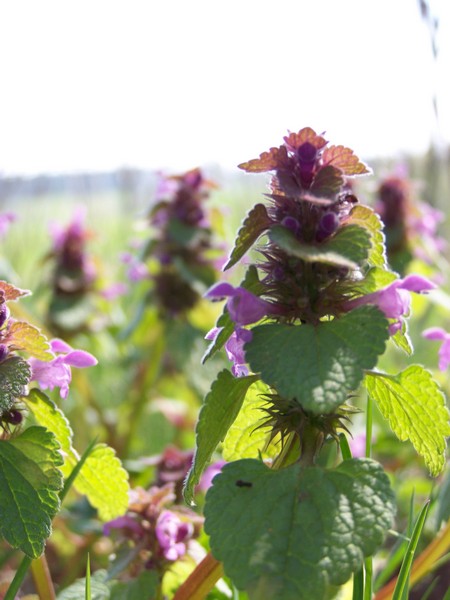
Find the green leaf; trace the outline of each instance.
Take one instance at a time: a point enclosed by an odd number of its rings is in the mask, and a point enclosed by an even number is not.
[[[383,225],[380,218],[370,207],[358,204],[352,210],[347,223],[355,224],[365,228],[370,233],[371,247],[368,258],[368,262],[372,265],[382,268],[386,267],[387,264],[385,248],[385,238],[383,232]]]
[[[206,396],[200,412],[196,428],[196,450],[191,468],[188,474],[183,492],[185,500],[189,505],[193,503],[195,485],[199,483],[201,475],[209,462],[216,447],[224,438],[239,412],[248,389],[259,377],[251,376],[236,378],[227,370],[222,370],[213,383],[210,391]]]
[[[105,444],[97,444],[87,458],[75,480],[72,486],[80,493],[86,495],[91,505],[97,509],[99,518],[104,521],[108,521],[124,514],[128,507],[129,500],[128,495],[129,489],[128,474],[122,466],[113,449]],[[71,450],[67,463],[74,467],[80,458],[75,450]]]
[[[28,396],[22,398],[28,408],[33,414],[37,423],[51,431],[55,436],[63,452],[67,454],[71,451],[72,445],[72,436],[73,434],[68,421],[63,412],[57,407],[55,403],[46,396],[43,392],[36,388],[32,388],[29,392]],[[66,474],[65,468],[63,471]]]
[[[37,328],[27,322],[15,321],[10,326],[8,332],[7,339],[10,344],[12,349],[26,352],[30,355],[42,361],[49,361],[56,357],[51,352],[49,342],[45,335]]]
[[[224,466],[206,495],[205,516],[205,530],[210,537],[211,550],[215,558],[223,562],[225,571],[239,589],[247,589],[251,600],[274,598],[278,600],[324,600],[330,585],[342,585],[362,564],[364,557],[372,555],[382,543],[385,532],[391,525],[395,511],[395,500],[386,475],[380,465],[369,459],[353,459],[345,461],[333,470],[295,465],[279,470],[271,470],[258,460],[244,459]]]
[[[333,411],[336,407],[344,403],[349,392],[356,390],[363,378],[365,369],[370,369],[375,366],[378,356],[384,352],[386,342],[389,337],[387,320],[375,306],[361,306],[341,317],[328,322],[322,322],[315,326],[307,324],[296,326],[281,324],[270,324],[258,326],[252,329],[253,339],[245,345],[246,357],[253,372],[260,373],[262,380],[277,390],[279,394],[287,399],[295,399],[305,409],[317,414]]]
[[[316,246],[300,242],[291,231],[284,227],[278,225],[271,228],[269,236],[271,240],[286,252],[307,262],[317,262],[355,269],[367,259],[371,244],[369,231],[363,227],[351,224],[341,227],[334,236]]]
[[[24,387],[28,384],[31,376],[31,369],[27,361],[17,356],[13,356],[3,361],[0,365],[0,414],[9,410],[16,399],[23,395],[24,391]]]
[[[266,207],[262,204],[258,203],[250,210],[243,222],[241,227],[238,232],[234,247],[227,263],[223,268],[224,272],[238,262],[251,247],[264,231],[268,229],[272,222],[268,215]]]
[[[419,455],[423,457],[431,475],[436,476],[441,472],[445,464],[446,436],[450,435],[449,415],[444,396],[437,383],[429,372],[421,366],[413,365],[394,376],[381,373],[371,373],[366,375],[365,385],[369,394],[377,404],[380,411],[387,420],[392,430],[401,441],[410,440]]]
[[[321,168],[317,173],[308,191],[314,196],[333,199],[340,190],[344,182],[344,179],[340,170],[334,166],[328,165]]]
[[[410,338],[408,334],[408,328],[407,321],[403,320],[401,325],[401,329],[395,332],[391,339],[396,346],[410,356],[414,351],[412,343]]]
[[[110,600],[110,591],[107,582],[107,572],[104,570],[98,570],[90,577],[91,587],[91,600]],[[71,585],[60,592],[57,596],[57,600],[80,600],[81,598],[85,598],[86,578],[78,579]]]
[[[40,427],[30,427],[19,436],[8,441],[0,441],[0,533],[12,547],[18,548],[31,558],[36,558],[42,554],[46,540],[51,534],[51,521],[59,509],[58,491],[62,489],[62,475],[59,468],[63,462],[58,443],[52,433]]]
[[[137,577],[130,581],[117,583],[112,587],[110,600],[151,600],[156,599],[159,585],[158,574],[156,571],[142,571]]]
[[[266,395],[271,393],[270,388],[261,381],[257,381],[248,388],[242,407],[224,439],[222,453],[224,460],[229,461],[245,458],[273,458],[279,454],[281,448],[280,443],[272,442],[267,446],[270,431],[270,427],[260,427],[267,418],[268,414],[262,410],[267,403]]]

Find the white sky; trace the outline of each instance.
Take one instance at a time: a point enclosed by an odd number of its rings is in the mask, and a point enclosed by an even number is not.
[[[332,143],[350,146],[362,157],[406,151],[425,151],[436,132],[432,107],[432,91],[438,91],[441,141],[450,143],[450,1],[434,0],[431,5],[440,20],[438,65],[433,62],[429,34],[414,0],[0,0],[0,174],[112,168],[126,165],[153,168],[185,169],[216,162],[230,168],[281,142],[286,131],[308,126],[325,132]]]

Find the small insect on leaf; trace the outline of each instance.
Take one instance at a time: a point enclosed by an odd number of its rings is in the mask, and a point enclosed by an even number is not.
[[[236,486],[239,487],[246,487],[250,488],[254,485],[250,482],[249,482],[241,480],[237,480],[236,482]]]

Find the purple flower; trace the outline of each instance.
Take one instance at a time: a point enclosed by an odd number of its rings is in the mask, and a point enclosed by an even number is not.
[[[111,301],[115,300],[118,297],[127,293],[129,287],[125,283],[121,282],[115,282],[104,288],[101,292],[101,294],[106,300]]]
[[[436,285],[424,277],[417,275],[408,275],[407,277],[397,280],[385,287],[377,291],[355,299],[346,302],[344,306],[345,310],[351,310],[361,305],[372,304],[378,307],[385,315],[389,319],[394,320],[389,329],[391,335],[401,328],[403,316],[409,314],[411,301],[409,292],[422,293],[435,289]]]
[[[32,370],[31,380],[37,381],[39,385],[42,389],[48,389],[52,390],[56,387],[60,387],[60,395],[63,399],[67,398],[69,390],[69,386],[72,377],[71,372],[71,367],[83,368],[93,366],[97,364],[97,359],[90,353],[80,350],[74,350],[66,343],[62,340],[57,338],[50,342],[52,352],[58,355],[50,361],[43,361],[33,358],[28,360]]]
[[[443,329],[439,327],[432,327],[424,330],[422,334],[424,338],[431,340],[443,341],[439,350],[439,361],[438,366],[441,371],[445,371],[450,364],[450,333],[448,333]]]
[[[124,515],[108,522],[104,524],[103,528],[103,532],[105,536],[109,536],[112,529],[122,529],[127,530],[135,534],[139,537],[143,537],[145,534],[145,530],[142,526],[136,519],[129,515]]]
[[[205,470],[196,489],[200,491],[206,492],[212,484],[214,477],[221,472],[222,468],[227,462],[224,460],[219,460],[209,465]]]
[[[231,371],[235,377],[239,377],[248,375],[248,370],[246,366],[246,360],[245,356],[244,345],[252,339],[252,331],[239,327],[237,327],[225,344],[225,348],[228,358],[233,364]],[[214,328],[208,332],[205,338],[209,340],[215,340],[221,330],[220,328]]]
[[[166,559],[170,561],[175,561],[183,556],[186,552],[186,543],[193,534],[194,530],[192,523],[182,521],[176,514],[168,510],[164,510],[159,516],[156,525],[156,536],[163,554]]]
[[[215,285],[204,296],[214,301],[218,301],[228,297],[226,305],[232,320],[239,326],[247,325],[258,321],[267,315],[273,312],[274,308],[272,304],[260,298],[249,291],[241,287],[234,287],[228,283],[223,282]]]
[[[11,223],[16,220],[16,216],[14,213],[6,212],[8,213],[4,213],[0,214],[0,238],[3,238],[6,234],[7,233]]]

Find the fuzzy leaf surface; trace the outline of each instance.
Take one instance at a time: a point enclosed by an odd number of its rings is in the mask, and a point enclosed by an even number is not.
[[[24,388],[29,382],[31,375],[31,369],[28,363],[22,358],[17,356],[13,356],[3,361],[0,365],[0,414],[9,410],[16,399],[23,395]]]
[[[50,349],[50,345],[48,340],[44,334],[37,328],[26,322],[17,321],[12,323],[9,329],[7,339],[13,349],[27,352],[27,353],[41,361],[48,361],[53,360],[54,356]]]
[[[223,441],[230,427],[239,413],[244,399],[251,384],[257,380],[258,376],[251,376],[236,378],[227,370],[222,370],[213,383],[210,391],[206,396],[200,412],[196,428],[196,449],[192,465],[187,477],[183,493],[186,502],[192,505],[194,494],[194,487],[199,483],[201,475],[209,462],[218,444]]]
[[[333,248],[329,248],[329,244],[323,244],[315,246],[303,243],[297,239],[293,232],[279,224],[271,228],[269,234],[270,240],[291,256],[294,256],[310,263],[320,263],[352,269],[357,269],[357,264],[345,255],[341,254]],[[338,248],[342,250],[342,246]]]
[[[280,395],[288,399],[295,399],[305,409],[317,414],[332,411],[345,401],[349,392],[357,389],[363,378],[365,369],[371,369],[375,366],[378,356],[384,352],[388,336],[388,322],[382,313],[374,306],[362,306],[331,322],[321,322],[316,326],[307,324],[298,326],[279,324],[270,324],[258,326],[252,329],[253,339],[245,345],[246,357],[254,373],[261,373],[262,380],[277,390]]]
[[[323,167],[317,172],[311,185],[309,191],[312,195],[320,197],[333,199],[340,190],[344,182],[343,176],[341,171],[335,167],[330,165],[328,165]]]
[[[258,202],[250,211],[244,220],[240,229],[239,229],[235,243],[229,259],[223,269],[225,271],[237,263],[251,247],[264,231],[268,229],[272,222],[268,215],[266,207]]]
[[[239,164],[238,168],[242,169],[248,172],[257,173],[278,169],[277,168],[287,167],[289,164],[289,159],[285,145],[280,147],[272,147],[269,151],[261,153],[259,159],[252,159],[249,161]]]
[[[387,263],[385,249],[385,238],[383,232],[383,225],[379,216],[368,206],[357,204],[352,210],[347,223],[351,224],[355,224],[366,229],[370,235],[371,247],[368,258],[368,262],[375,267],[385,268]]]
[[[410,440],[419,455],[423,457],[431,475],[436,476],[441,472],[445,464],[446,437],[450,435],[449,413],[445,403],[445,398],[437,383],[429,372],[419,365],[412,365],[395,376],[380,373],[374,374],[367,374],[365,384],[369,394],[377,404],[380,411],[388,422],[392,430],[401,441]]]
[[[62,457],[59,450],[59,445],[52,433],[40,427],[30,427],[19,436],[8,441],[0,441],[0,535],[14,548],[18,548],[31,558],[36,558],[42,554],[46,539],[50,536],[52,519],[59,510],[59,500],[58,493],[62,488],[63,483],[61,471]]]
[[[270,428],[261,426],[267,418],[267,414],[262,408],[268,403],[264,396],[271,393],[270,389],[263,381],[256,381],[249,388],[244,400],[242,407],[230,428],[224,440],[222,454],[225,461],[232,461],[244,458],[274,458],[280,451],[280,444],[272,442],[267,446]]]
[[[274,598],[278,600],[324,600],[330,585],[337,586],[342,584],[360,567],[365,556],[371,556],[382,543],[385,532],[391,525],[395,511],[395,501],[388,478],[379,464],[369,459],[353,459],[345,461],[333,470],[295,465],[279,470],[271,470],[260,461],[245,459],[224,466],[207,493],[205,511],[205,530],[210,537],[211,549],[215,558],[223,562],[225,571],[239,589],[246,589],[251,600]]]
[[[342,226],[327,242],[323,243],[323,247],[329,252],[334,252],[347,258],[358,265],[362,265],[367,260],[371,246],[370,234],[366,228],[351,224]]]
[[[101,443],[96,445],[86,460],[74,481],[73,486],[79,493],[86,495],[91,505],[97,509],[99,518],[103,521],[108,521],[124,514],[127,510],[129,501],[128,494],[129,488],[127,471],[123,468],[113,449],[105,444]],[[68,457],[68,462],[73,468],[80,458],[74,449]]]

